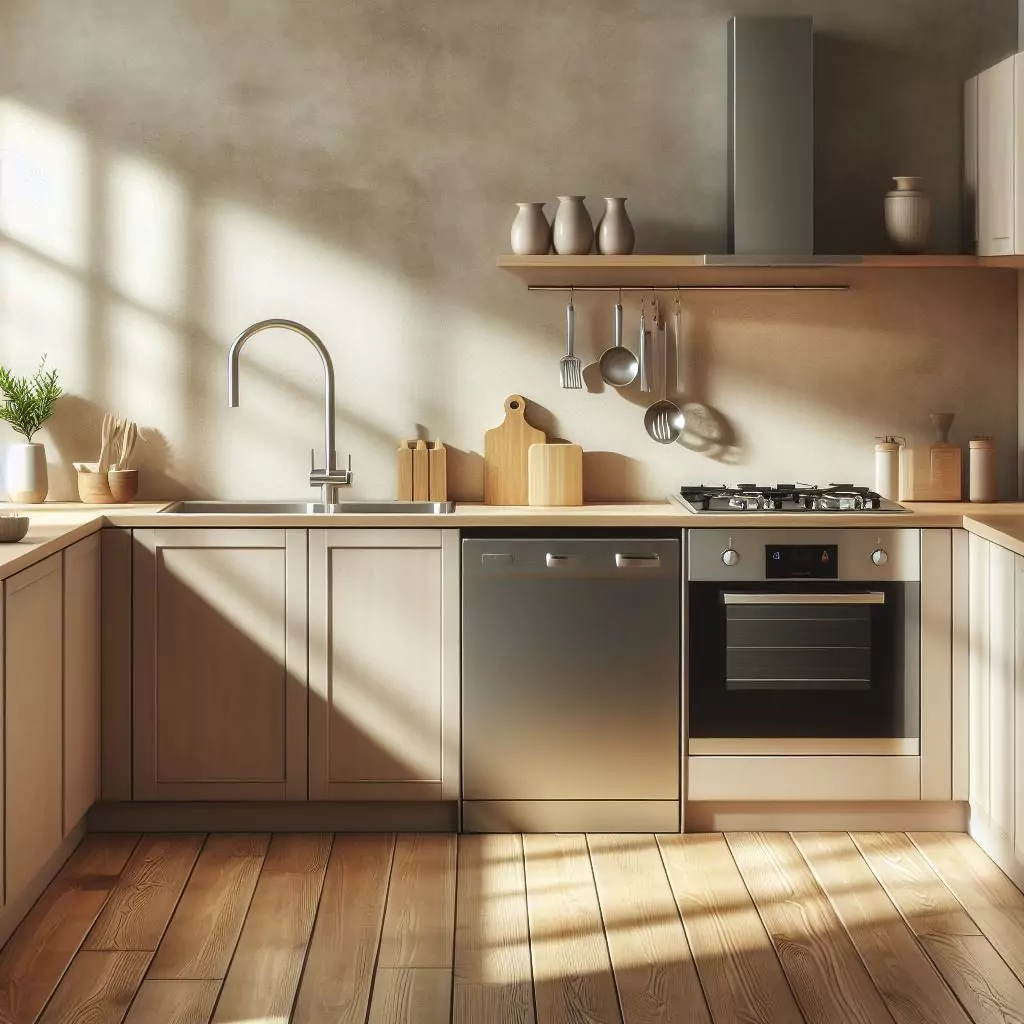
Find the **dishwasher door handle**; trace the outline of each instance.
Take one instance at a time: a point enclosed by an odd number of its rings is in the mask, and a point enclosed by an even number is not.
[[[660,556],[656,554],[638,554],[616,553],[615,558],[615,563],[617,568],[644,568],[648,569],[660,567],[661,561]]]
[[[576,556],[549,553],[546,554],[546,567],[556,569],[568,569],[580,564],[582,559]]]

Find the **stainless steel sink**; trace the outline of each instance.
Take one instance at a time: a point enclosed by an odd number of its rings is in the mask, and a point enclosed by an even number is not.
[[[163,510],[163,514],[210,515],[298,515],[310,514],[329,515],[350,514],[379,515],[383,514],[404,515],[441,515],[451,513],[455,503],[449,502],[384,501],[349,501],[327,505],[320,503],[298,502],[282,502],[180,501]]]

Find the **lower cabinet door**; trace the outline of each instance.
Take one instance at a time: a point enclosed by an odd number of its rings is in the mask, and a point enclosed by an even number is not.
[[[134,609],[133,650],[133,799],[140,800],[302,800],[307,797],[306,762],[307,652],[306,639],[307,558],[305,530],[195,529],[134,530],[133,605]]]
[[[101,534],[97,533],[65,549],[64,557],[64,835],[69,834],[100,796],[101,632]]]
[[[5,890],[7,903],[18,896],[58,850],[63,838],[62,817],[62,738],[63,632],[62,557],[59,553],[9,578],[5,583],[4,631],[5,635],[5,821]]]
[[[310,798],[317,800],[458,800],[459,694],[459,562],[457,530],[368,530],[348,529],[310,532]]]

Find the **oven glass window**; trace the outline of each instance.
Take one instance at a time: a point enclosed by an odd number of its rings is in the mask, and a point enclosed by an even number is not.
[[[688,673],[689,734],[696,737],[918,738],[920,705],[920,585],[916,583],[821,583],[809,582],[731,584],[692,581],[689,585]]]

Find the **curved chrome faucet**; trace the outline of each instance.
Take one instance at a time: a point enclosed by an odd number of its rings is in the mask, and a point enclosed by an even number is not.
[[[232,343],[228,357],[228,402],[231,407],[239,407],[239,359],[242,347],[254,335],[270,328],[280,328],[292,331],[305,338],[316,349],[322,361],[325,377],[325,470],[315,469],[315,452],[311,450],[310,486],[320,486],[323,490],[323,501],[325,505],[336,504],[338,496],[338,487],[350,484],[352,479],[351,455],[348,456],[348,469],[340,469],[336,467],[335,377],[333,363],[325,345],[315,333],[300,323],[285,319],[272,318],[255,323],[240,333]]]

